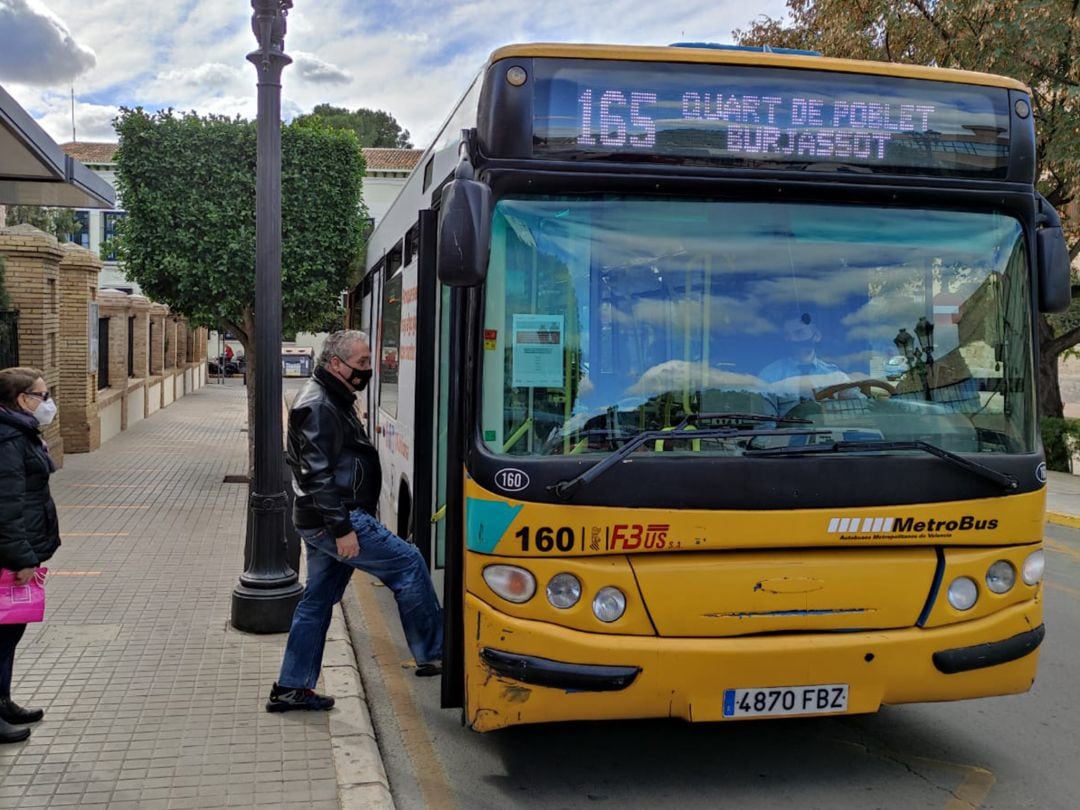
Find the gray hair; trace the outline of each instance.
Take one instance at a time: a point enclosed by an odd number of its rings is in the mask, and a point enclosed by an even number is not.
[[[364,332],[356,330],[342,330],[330,334],[324,342],[318,360],[318,366],[327,368],[332,357],[336,356],[343,361],[347,360],[355,343],[361,342],[370,347],[368,336]]]

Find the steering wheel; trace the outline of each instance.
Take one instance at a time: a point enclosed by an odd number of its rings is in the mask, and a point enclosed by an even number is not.
[[[874,379],[863,379],[855,381],[844,382],[825,387],[815,392],[815,400],[820,401],[837,397],[841,392],[856,388],[866,397],[870,397],[870,390],[875,387],[885,391],[891,396],[896,394],[896,387],[884,380]]]

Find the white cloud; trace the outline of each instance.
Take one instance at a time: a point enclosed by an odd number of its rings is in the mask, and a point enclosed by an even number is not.
[[[201,88],[212,88],[234,81],[240,77],[240,67],[219,63],[207,63],[197,66],[166,71],[158,75],[158,80],[165,83],[173,83]]]
[[[334,65],[328,63],[311,54],[302,52],[295,52],[292,56],[295,67],[302,79],[308,82],[319,84],[348,84],[351,80],[350,73]]]
[[[113,119],[120,113],[117,106],[92,104],[77,102],[75,106],[75,138],[80,141],[116,141],[116,135],[112,125]],[[39,124],[60,143],[72,140],[72,113],[70,97],[62,94],[53,94],[46,97],[44,111],[37,119]]]
[[[283,74],[283,111],[309,111],[318,103],[387,110],[412,134],[415,145],[426,146],[493,49],[508,43],[528,41],[609,42],[662,45],[677,41],[729,41],[732,29],[748,26],[756,15],[783,16],[785,0],[764,0],[750,8],[733,0],[668,0],[664,5],[633,0],[610,0],[602,5],[580,0],[549,0],[543,4],[512,4],[491,0],[449,0],[437,5],[425,0],[384,0],[375,4],[354,0],[321,0],[296,4],[289,15],[285,50],[295,61]],[[256,100],[255,71],[244,57],[256,48],[249,4],[204,0],[169,3],[123,0],[44,0],[82,44],[100,54],[96,64],[79,77],[74,90],[87,107],[139,106],[254,116]],[[60,127],[53,96],[68,90],[66,81],[41,72],[4,86],[57,137],[68,138],[70,125]],[[0,24],[0,55],[10,48],[8,31]],[[0,0],[0,7],[32,3],[42,9],[41,0]]]
[[[76,41],[64,23],[45,7],[34,0],[0,0],[0,80],[11,81],[31,85],[46,86],[69,81],[93,67],[96,61],[94,52]]]

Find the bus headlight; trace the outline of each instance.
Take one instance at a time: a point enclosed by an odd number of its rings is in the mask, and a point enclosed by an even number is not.
[[[599,620],[607,623],[614,622],[622,616],[626,607],[626,596],[617,588],[610,585],[599,590],[593,600],[592,605],[593,613]]]
[[[552,606],[561,609],[567,609],[575,605],[580,599],[582,592],[581,582],[571,573],[559,573],[552,577],[546,588],[547,599]]]
[[[948,601],[953,608],[962,611],[968,610],[974,606],[978,597],[978,588],[975,582],[970,577],[962,576],[955,579],[948,587],[947,596]]]
[[[1022,571],[1022,578],[1025,584],[1030,586],[1038,583],[1043,578],[1045,562],[1044,553],[1041,549],[1030,553],[1023,562]]]
[[[1012,589],[1016,580],[1016,571],[1012,564],[1005,560],[998,560],[988,568],[985,580],[990,591],[997,594],[1003,594]]]
[[[522,568],[510,565],[497,564],[488,566],[483,569],[483,578],[490,588],[500,597],[514,603],[523,603],[532,598],[536,590],[536,580],[530,572]]]

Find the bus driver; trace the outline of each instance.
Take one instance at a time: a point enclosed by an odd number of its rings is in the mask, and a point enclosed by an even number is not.
[[[764,367],[758,375],[763,382],[768,383],[767,390],[772,393],[779,415],[783,415],[802,401],[814,401],[816,391],[829,386],[850,381],[850,377],[833,364],[818,358],[816,348],[821,339],[821,333],[813,323],[809,313],[804,313],[798,318],[785,321],[783,329],[785,342],[788,348],[788,354]],[[857,396],[858,392],[853,389],[849,396]]]

